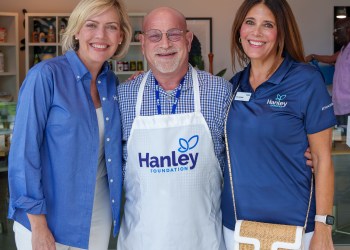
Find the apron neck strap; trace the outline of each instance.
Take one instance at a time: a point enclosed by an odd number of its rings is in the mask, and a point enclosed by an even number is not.
[[[198,75],[196,70],[192,67],[191,66],[192,76],[193,85],[194,99],[194,108],[195,112],[200,112],[200,103],[199,86]],[[141,107],[143,98],[143,94],[144,90],[148,77],[150,73],[150,69],[145,75],[142,80],[140,86],[137,97],[136,106],[136,116],[140,116],[141,112]]]

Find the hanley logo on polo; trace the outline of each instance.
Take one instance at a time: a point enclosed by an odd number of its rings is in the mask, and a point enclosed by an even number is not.
[[[179,138],[178,142],[180,147],[176,150],[171,151],[170,154],[161,156],[154,156],[149,153],[141,154],[143,153],[138,153],[139,160],[139,164],[140,168],[146,167],[151,169],[151,173],[160,173],[175,172],[193,170],[196,166],[198,158],[199,152],[194,153],[190,152],[198,145],[199,139],[199,135],[194,135],[187,140],[184,138]]]
[[[268,99],[267,101],[267,105],[268,104],[272,107],[282,108],[287,107],[285,106],[289,103],[287,102],[283,102],[282,99],[283,101],[286,97],[286,95],[283,95],[277,94],[277,98],[276,96],[275,100]]]

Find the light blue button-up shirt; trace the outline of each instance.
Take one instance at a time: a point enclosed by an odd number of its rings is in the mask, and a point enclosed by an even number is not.
[[[10,195],[9,218],[13,219],[30,229],[30,224],[26,214],[46,214],[49,227],[56,241],[62,244],[87,249],[89,237],[98,162],[99,140],[99,132],[96,111],[90,93],[91,75],[74,51],[69,51],[64,55],[38,64],[29,71],[20,91],[12,140],[9,157],[9,177]],[[116,96],[116,89],[117,79],[105,62],[96,82],[103,110],[105,131],[104,142],[107,174],[113,215],[114,235],[118,232],[122,184],[122,159],[120,113]]]

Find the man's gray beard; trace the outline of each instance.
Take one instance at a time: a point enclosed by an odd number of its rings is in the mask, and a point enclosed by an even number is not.
[[[176,69],[178,69],[180,62],[181,61],[177,58],[172,61],[173,62],[162,63],[161,61],[155,60],[154,63],[155,66],[158,71],[165,74],[166,73],[171,73],[176,71]]]

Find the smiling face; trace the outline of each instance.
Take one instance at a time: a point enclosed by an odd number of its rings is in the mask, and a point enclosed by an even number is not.
[[[265,4],[260,3],[251,8],[247,14],[242,24],[240,31],[240,36],[243,49],[245,53],[250,59],[252,61],[256,60],[267,61],[276,59],[277,47],[277,38],[278,32],[275,17],[269,8]]]
[[[103,63],[114,55],[119,45],[122,41],[123,37],[120,27],[120,19],[115,8],[111,8],[100,14],[93,16],[87,19],[80,30],[75,36],[79,41],[79,48],[77,52],[79,57],[83,62],[88,69],[100,69]]]
[[[160,8],[152,12],[146,17],[143,28],[144,32],[146,32],[155,29],[160,30],[163,34],[161,40],[157,42],[151,41],[145,34],[141,36],[142,49],[148,63],[154,74],[186,74],[188,67],[188,54],[190,50],[190,46],[192,39],[192,32],[186,32],[186,24],[184,18],[180,16],[177,12],[167,8]],[[180,39],[176,41],[170,41],[167,37],[166,32],[173,29],[183,30],[183,32]]]

